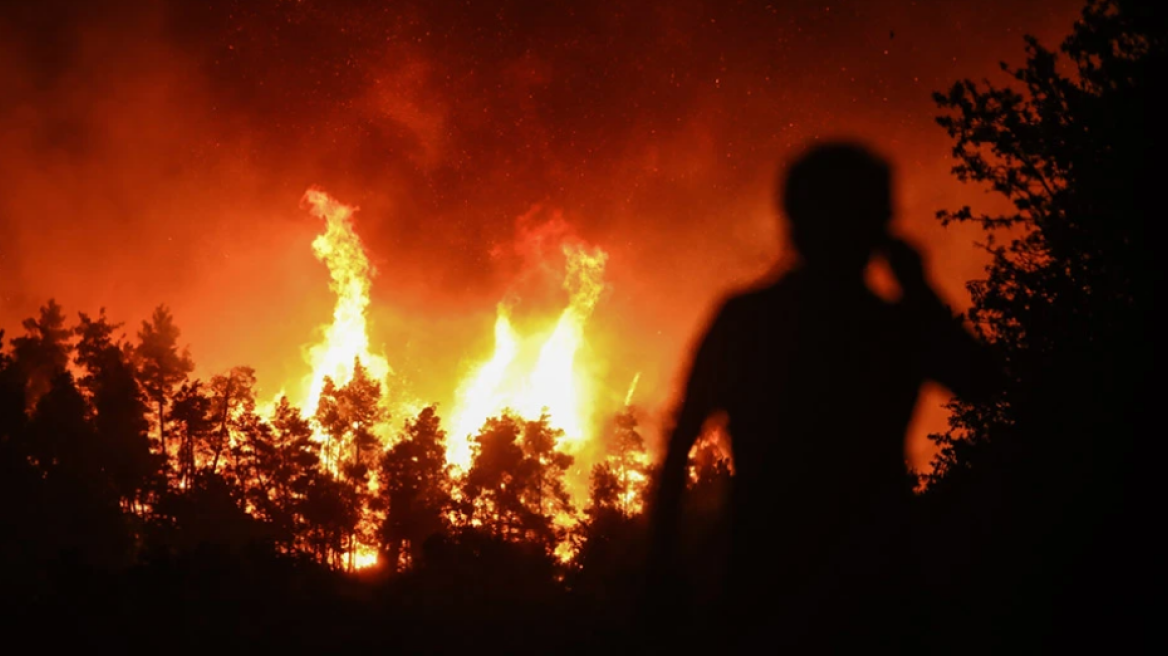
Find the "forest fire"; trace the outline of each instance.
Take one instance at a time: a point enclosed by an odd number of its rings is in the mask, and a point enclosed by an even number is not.
[[[507,300],[498,304],[492,357],[476,367],[458,384],[444,459],[460,474],[471,468],[476,451],[476,436],[492,417],[508,415],[525,422],[542,422],[556,432],[552,449],[568,456],[580,454],[595,437],[593,382],[576,367],[578,355],[586,340],[585,327],[605,288],[604,271],[608,256],[604,251],[565,239],[559,249],[565,260],[562,287],[569,301],[547,332],[520,333],[511,322],[512,305]],[[385,355],[371,351],[367,321],[372,280],[376,273],[351,222],[356,210],[314,186],[303,195],[302,204],[312,215],[325,221],[325,230],[312,241],[313,254],[330,270],[330,288],[337,297],[331,323],[322,327],[323,338],[305,349],[305,360],[311,367],[299,404],[322,447],[322,460],[334,475],[347,476],[343,467],[361,463],[359,440],[363,431],[379,445],[372,450],[382,452],[392,440],[387,422],[375,419],[390,417],[390,407],[415,409],[419,404],[411,399],[389,399],[384,390],[393,371]],[[381,412],[370,418],[347,406],[342,393],[365,378],[374,384],[374,400]],[[353,569],[373,566],[379,561],[376,546],[359,542],[343,555]],[[623,472],[622,505],[631,510],[635,504],[632,489],[644,482],[643,472]],[[566,488],[579,508],[586,500],[587,487],[578,483],[579,475]],[[554,523],[567,531],[577,520],[571,512],[555,512]],[[376,520],[365,506],[359,522],[371,528]],[[571,559],[572,551],[562,542],[555,550],[561,560]],[[626,413],[640,375],[636,375],[625,397]],[[373,490],[379,485],[375,475],[369,483]],[[346,461],[350,449],[357,455]],[[341,422],[340,429],[326,425]],[[642,453],[637,465],[645,465]],[[267,412],[274,413],[275,401]]]
[[[697,653],[915,651],[1140,651],[1156,590],[1141,584],[1157,569],[1153,441],[1151,306],[1157,259],[1146,225],[1163,204],[1154,172],[1164,144],[1158,89],[1168,62],[1168,4],[1133,0],[583,3],[324,0],[120,0],[104,4],[44,0],[0,9],[0,463],[0,597],[12,639],[35,648],[210,651],[226,645],[264,653]]]
[[[604,289],[604,270],[608,255],[603,250],[567,242],[561,246],[565,261],[564,287],[569,301],[549,332],[522,335],[513,327],[509,302],[499,302],[494,331],[494,352],[488,360],[472,370],[456,388],[457,404],[451,413],[452,437],[447,446],[447,462],[465,471],[472,461],[471,438],[488,418],[507,411],[527,420],[537,420],[545,413],[551,416],[553,425],[565,432],[555,446],[571,454],[592,438],[593,383],[575,367],[577,354],[585,340],[585,327]],[[370,351],[366,318],[372,280],[376,273],[350,220],[357,208],[348,206],[316,187],[306,191],[301,203],[315,216],[326,221],[326,230],[312,242],[313,252],[328,268],[336,301],[332,322],[322,327],[323,338],[305,349],[305,359],[312,371],[305,379],[300,405],[310,415],[319,404],[327,380],[340,387],[352,380],[354,361],[359,361],[373,380],[383,384],[394,371],[383,354]],[[626,405],[630,404],[639,373],[626,393]],[[416,407],[410,400],[398,399],[394,406]]]

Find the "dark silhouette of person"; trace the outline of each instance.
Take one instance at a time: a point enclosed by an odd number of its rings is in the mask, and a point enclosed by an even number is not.
[[[681,501],[686,484],[688,455],[709,416],[724,411],[734,470],[728,509],[729,548],[723,637],[746,647],[788,645],[813,649],[888,643],[912,630],[904,611],[908,577],[906,524],[912,489],[904,457],[906,431],[922,383],[929,378],[968,398],[992,392],[998,378],[986,352],[928,286],[917,251],[888,232],[892,203],[890,165],[862,147],[845,142],[816,146],[792,163],[779,190],[798,264],[775,282],[731,297],[722,304],[696,352],[652,504],[652,566],[658,604],[676,601],[670,593]],[[865,283],[865,269],[876,254],[884,255],[900,289],[900,299],[890,303],[873,293]]]

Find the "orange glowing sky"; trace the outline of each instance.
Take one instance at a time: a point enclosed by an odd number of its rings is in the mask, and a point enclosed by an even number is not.
[[[984,260],[972,244],[978,233],[943,228],[931,217],[937,208],[996,202],[982,190],[963,187],[949,175],[949,139],[934,123],[930,94],[965,76],[1003,80],[997,61],[1021,62],[1024,32],[1054,45],[1070,28],[1081,2],[734,2],[498,3],[172,0],[164,3],[26,3],[0,12],[0,324],[11,334],[51,295],[70,312],[106,310],[133,330],[160,301],[170,305],[204,377],[241,363],[256,367],[263,394],[307,374],[300,350],[330,318],[334,299],[310,244],[322,225],[299,206],[305,189],[317,184],[344,202],[361,207],[354,221],[378,274],[372,285],[371,338],[401,376],[402,392],[449,406],[458,379],[491,352],[496,305],[505,294],[520,295],[532,321],[564,307],[558,279],[551,282],[528,237],[546,225],[608,252],[607,290],[589,321],[590,366],[618,400],[639,371],[638,401],[655,418],[667,410],[691,344],[717,297],[763,273],[783,249],[771,195],[778,164],[815,138],[859,136],[893,159],[898,173],[899,228],[924,247],[933,278],[954,307],[967,306],[963,282],[978,275]],[[918,464],[929,454],[920,435],[945,423],[935,393],[923,402],[913,444]]]

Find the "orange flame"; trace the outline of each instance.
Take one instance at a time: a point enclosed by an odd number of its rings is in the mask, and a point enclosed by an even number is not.
[[[343,204],[321,190],[310,187],[301,200],[310,213],[326,222],[325,232],[317,236],[312,243],[314,255],[329,268],[330,288],[337,296],[331,323],[323,327],[323,337],[305,350],[304,356],[312,371],[303,381],[306,392],[300,407],[307,416],[314,416],[327,377],[339,385],[345,385],[352,379],[355,360],[359,359],[372,378],[384,385],[392,371],[384,355],[370,352],[366,313],[370,300],[371,279],[377,272],[367,259],[362,242],[354,230],[351,219],[357,208]],[[355,570],[374,566],[379,561],[376,546],[358,543],[343,557]],[[325,462],[335,473],[337,462]],[[362,522],[372,522],[367,510]],[[324,440],[317,427],[317,438]]]
[[[323,338],[306,350],[304,356],[312,370],[305,380],[306,393],[301,407],[308,415],[315,412],[326,377],[331,377],[336,384],[343,385],[351,379],[354,361],[358,357],[374,379],[383,383],[392,371],[384,356],[370,352],[366,315],[372,278],[377,272],[367,259],[361,240],[352,227],[351,217],[358,208],[344,205],[320,189],[310,188],[302,198],[302,205],[307,205],[311,214],[326,221],[326,231],[313,241],[312,248],[317,258],[327,266],[331,278],[330,287],[337,296],[332,323],[325,327]]]
[[[376,547],[358,544],[353,551],[351,560],[353,569],[365,569],[377,565],[380,559],[380,555]],[[350,554],[346,554],[347,560]]]
[[[591,251],[579,246],[565,244],[566,268],[564,286],[569,295],[569,304],[560,315],[550,335],[540,343],[538,336],[520,337],[511,325],[508,305],[501,303],[498,307],[495,328],[495,350],[492,356],[469,375],[458,388],[456,404],[452,414],[452,430],[446,458],[454,466],[465,469],[471,463],[471,439],[488,417],[509,409],[525,419],[538,419],[545,407],[554,425],[566,432],[559,447],[569,453],[590,439],[593,402],[593,391],[589,380],[575,367],[577,355],[584,342],[584,328],[604,289],[603,274],[608,255],[599,248]]]
[[[549,333],[519,335],[511,321],[511,307],[506,301],[497,306],[494,353],[458,385],[450,424],[453,428],[447,443],[447,461],[464,471],[471,462],[471,438],[488,418],[508,409],[524,419],[537,420],[546,409],[555,426],[565,431],[558,448],[573,454],[594,437],[592,422],[595,391],[592,381],[577,367],[580,350],[586,345],[585,327],[606,286],[603,279],[607,256],[603,250],[568,244],[561,247],[566,260],[563,284],[569,300]],[[320,189],[310,188],[301,201],[311,214],[326,221],[326,230],[311,243],[316,257],[329,268],[330,287],[337,297],[331,323],[322,327],[322,339],[305,349],[304,356],[312,371],[303,381],[302,410],[309,418],[314,414],[327,376],[340,386],[350,381],[354,359],[358,357],[374,379],[384,384],[393,371],[383,355],[370,352],[366,313],[370,303],[371,278],[376,274],[353,227],[352,217],[357,208],[341,203]],[[344,557],[357,570],[377,564],[377,550],[359,542]],[[573,524],[575,517],[557,516],[554,520],[563,527]],[[383,404],[406,407],[407,400],[382,398]],[[561,558],[572,557],[565,544],[556,551]],[[625,401],[630,400],[637,382],[635,377]]]

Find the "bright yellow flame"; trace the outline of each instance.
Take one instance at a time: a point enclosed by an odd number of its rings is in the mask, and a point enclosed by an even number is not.
[[[564,541],[557,544],[553,551],[554,555],[563,563],[567,563],[573,560],[577,554],[576,550],[570,541]]]
[[[287,395],[286,389],[283,386],[269,401],[261,401],[257,402],[256,411],[259,416],[263,417],[272,418],[275,416],[277,406],[281,398]]]
[[[647,477],[639,471],[630,471],[625,474],[626,478],[626,489],[620,496],[620,502],[626,513],[633,515],[640,514],[643,510],[643,494],[641,488],[647,483]],[[642,465],[647,465],[647,457],[642,456],[635,459]]]
[[[368,545],[358,544],[351,555],[352,568],[356,570],[364,569],[375,566],[379,560],[379,553],[376,548]],[[347,562],[351,554],[346,553],[344,556]]]
[[[469,436],[475,433],[487,417],[506,406],[507,400],[498,392],[504,381],[508,369],[516,356],[518,348],[518,338],[509,320],[507,306],[499,303],[495,325],[495,350],[490,360],[483,364],[474,376],[461,386],[459,393],[460,405],[456,408],[452,435],[458,438],[450,439],[446,457],[449,462],[465,469],[470,464],[471,454]]]
[[[357,208],[342,204],[322,190],[310,188],[301,201],[313,215],[326,221],[326,230],[313,241],[312,248],[317,258],[327,266],[331,278],[330,287],[337,296],[332,323],[325,327],[322,340],[307,349],[304,357],[313,369],[305,381],[307,392],[300,406],[309,417],[315,413],[326,377],[331,377],[337,385],[345,385],[351,378],[355,358],[359,358],[373,379],[384,383],[391,370],[384,355],[370,353],[366,318],[372,276],[376,274],[365,253],[360,239],[353,229],[351,218]]]
[[[370,352],[366,313],[370,300],[371,279],[377,273],[366,256],[362,242],[354,230],[351,219],[357,208],[343,204],[321,190],[310,187],[301,200],[311,214],[325,221],[325,231],[314,239],[312,246],[316,258],[325,264],[330,274],[330,288],[337,296],[331,323],[323,327],[322,339],[305,350],[304,357],[312,369],[304,382],[305,394],[299,407],[308,418],[316,412],[326,377],[341,387],[352,379],[355,360],[359,359],[372,379],[384,385],[392,370],[383,355]],[[378,553],[375,546],[357,542],[343,557],[353,569],[364,569],[378,563]],[[372,521],[366,507],[361,520],[364,524]],[[331,461],[325,464],[336,474],[337,462]],[[324,440],[317,426],[317,439]]]
[[[584,341],[584,328],[604,289],[603,274],[608,255],[599,249],[590,252],[582,247],[567,245],[563,250],[567,260],[564,286],[569,294],[569,304],[559,317],[551,334],[539,345],[537,358],[522,357],[533,352],[538,337],[521,338],[511,326],[507,305],[499,304],[495,328],[495,350],[491,358],[479,367],[459,386],[452,424],[454,428],[448,443],[447,461],[465,470],[470,464],[470,438],[489,417],[509,409],[525,419],[537,420],[545,408],[549,412],[553,425],[565,432],[560,448],[568,452],[591,438],[592,391],[588,381],[576,368],[576,357]]]

